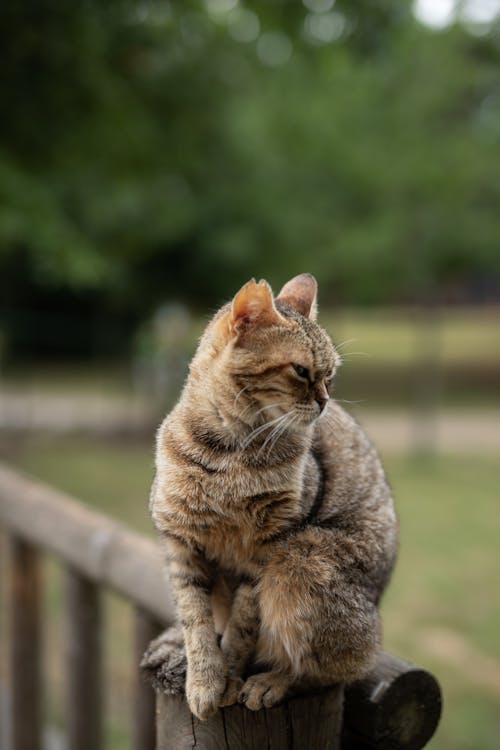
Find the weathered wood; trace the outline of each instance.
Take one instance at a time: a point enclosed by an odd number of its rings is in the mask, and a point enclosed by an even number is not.
[[[425,746],[434,733],[440,719],[442,706],[441,691],[437,681],[429,672],[383,651],[379,656],[377,663],[373,671],[365,678],[346,688],[344,722],[343,750],[419,750]]]
[[[66,495],[39,482],[35,482],[0,464],[0,523],[35,545],[51,551],[71,564],[90,579],[110,587],[150,612],[155,617],[166,624],[174,621],[174,605],[162,571],[161,553],[159,545],[104,515],[96,512]]]
[[[10,621],[9,675],[11,720],[10,725],[12,750],[38,750],[41,746],[40,679],[40,577],[38,556],[36,550],[29,544],[15,537],[10,537],[10,605],[9,609]]]
[[[154,690],[145,680],[140,671],[139,665],[145,651],[149,644],[162,630],[162,626],[151,618],[142,608],[135,608],[134,615],[134,638],[133,661],[134,678],[133,697],[133,719],[132,746],[133,750],[155,750],[156,746],[155,697]]]
[[[158,750],[175,750],[189,747],[196,740],[198,748],[212,750],[216,748],[240,750],[254,747],[287,748],[291,736],[300,740],[298,747],[311,748],[330,747],[329,742],[337,737],[332,731],[328,703],[322,703],[328,691],[291,698],[277,709],[252,713],[238,706],[220,712],[205,724],[191,717],[183,696],[184,674],[182,667],[182,647],[171,628],[152,644],[143,661],[143,669],[158,691]],[[441,710],[441,696],[439,686],[434,677],[426,671],[387,653],[381,653],[373,670],[366,678],[345,688],[345,708],[335,727],[342,727],[342,750],[421,750],[432,736],[438,724]],[[312,739],[307,736],[310,719],[314,728]],[[290,710],[284,711],[286,705]]]
[[[157,700],[157,729],[158,739],[157,750],[191,750],[195,747],[199,750],[287,750],[340,750],[340,733],[342,717],[343,686],[334,686],[318,693],[292,697],[275,707],[253,712],[239,704],[219,710],[213,717],[203,722],[192,715],[183,696],[159,694]]]
[[[68,750],[99,750],[102,746],[102,681],[101,634],[101,610],[99,592],[96,585],[73,569],[69,568],[66,572],[66,674],[67,683],[66,707],[68,742]]]

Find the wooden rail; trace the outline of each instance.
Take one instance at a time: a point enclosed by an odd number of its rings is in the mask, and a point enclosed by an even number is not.
[[[0,463],[0,525],[8,535],[8,574],[10,726],[10,750],[41,750],[40,593],[39,553],[47,551],[58,556],[65,568],[66,660],[66,721],[68,750],[102,750],[102,627],[100,589],[107,586],[131,602],[134,620],[132,733],[132,750],[178,750],[195,742],[199,748],[227,748],[231,750],[258,747],[264,731],[268,748],[301,748],[300,731],[316,738],[307,748],[352,750],[419,750],[432,735],[439,720],[441,705],[439,686],[432,675],[393,656],[384,653],[368,678],[346,689],[343,719],[339,720],[342,698],[342,688],[332,688],[327,696],[311,708],[314,695],[291,699],[272,711],[271,720],[237,706],[224,709],[202,726],[188,711],[182,693],[169,697],[161,694],[161,681],[150,675],[160,689],[156,738],[154,693],[139,674],[138,665],[147,646],[162,628],[174,621],[174,606],[163,573],[159,546],[108,517],[94,511],[57,490],[27,478]],[[228,746],[228,733],[243,738]],[[325,718],[318,726],[315,711]],[[171,744],[174,736],[178,737],[178,747]]]
[[[174,608],[163,574],[159,547],[152,541],[56,490],[27,478],[0,464],[0,525],[8,534],[9,606],[9,626],[10,750],[41,750],[40,610],[41,588],[39,570],[39,551],[55,553],[66,568],[65,595],[66,631],[65,635],[66,715],[68,750],[102,750],[102,633],[100,589],[106,587],[119,593],[132,604],[134,621],[134,649],[132,655],[135,679],[131,713],[133,722],[132,743],[134,750],[152,750],[156,747],[155,728],[155,695],[139,674],[138,664],[150,640],[173,619]]]
[[[53,553],[69,564],[81,574],[97,584],[109,587],[129,599],[161,621],[170,622],[174,615],[174,606],[163,574],[159,546],[142,535],[132,531],[125,526],[55,489],[27,478],[0,463],[0,524],[6,528],[11,535],[17,535],[32,545]]]

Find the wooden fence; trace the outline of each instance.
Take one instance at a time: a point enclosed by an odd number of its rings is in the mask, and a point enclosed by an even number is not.
[[[41,746],[41,673],[40,624],[41,607],[40,552],[53,552],[65,566],[65,605],[67,624],[66,665],[66,715],[68,750],[100,750],[102,746],[102,674],[100,589],[106,586],[124,596],[133,606],[135,641],[132,659],[136,676],[133,701],[133,750],[154,750],[154,693],[139,675],[137,666],[146,647],[163,625],[172,622],[174,609],[163,574],[159,550],[154,542],[59,492],[22,476],[9,468],[0,465],[0,526],[7,532],[9,561],[7,591],[10,641],[8,672],[11,750],[38,750]]]
[[[133,718],[132,750],[155,750],[156,744],[154,692],[139,674],[138,663],[151,639],[174,619],[174,607],[163,573],[159,547],[152,541],[56,490],[27,478],[0,463],[0,527],[7,535],[9,564],[3,567],[9,579],[6,586],[9,639],[8,687],[9,691],[9,750],[42,750],[41,699],[42,693],[40,621],[41,605],[40,555],[45,552],[56,554],[65,568],[66,660],[66,722],[68,750],[103,750],[101,619],[100,589],[106,587],[119,593],[132,605],[135,628],[134,647],[131,656],[135,677],[131,714]],[[421,748],[432,734],[439,720],[441,705],[439,687],[432,675],[391,655],[381,654],[377,667],[369,677],[347,690],[345,699],[342,748]],[[159,748],[171,748],[164,738],[172,735],[165,725],[172,713],[167,698],[159,697]],[[198,747],[213,747],[199,742]]]

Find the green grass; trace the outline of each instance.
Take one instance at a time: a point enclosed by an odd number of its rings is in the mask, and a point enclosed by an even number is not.
[[[444,693],[444,716],[439,732],[429,747],[441,750],[495,750],[500,743],[500,718],[498,714],[498,701],[500,697],[500,643],[498,637],[500,622],[500,602],[497,595],[498,554],[500,534],[500,518],[498,511],[499,462],[494,458],[456,458],[447,456],[426,463],[389,458],[386,462],[393,485],[401,523],[400,559],[383,607],[387,648],[431,669],[439,677]]]
[[[433,671],[444,687],[444,713],[439,732],[429,745],[432,750],[496,750],[500,745],[500,662],[498,577],[500,517],[498,511],[499,463],[494,458],[439,456],[426,462],[388,456],[385,461],[394,490],[401,524],[400,556],[397,569],[383,605],[386,648]],[[88,438],[40,438],[0,445],[0,457],[67,491],[107,513],[111,513],[140,531],[152,532],[147,509],[147,496],[152,474],[152,446],[128,442],[110,444]],[[125,605],[114,596],[106,599],[107,631],[107,676],[113,689],[108,697],[108,745],[116,750],[126,747],[127,722],[130,711],[130,623]],[[49,702],[51,715],[60,718],[63,689],[61,674],[60,644],[62,636],[60,583],[56,575],[48,571],[49,592],[47,610],[50,615],[48,669],[54,684]]]

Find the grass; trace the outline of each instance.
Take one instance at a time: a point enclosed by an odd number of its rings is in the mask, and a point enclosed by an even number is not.
[[[444,713],[441,726],[429,746],[432,750],[497,750],[500,744],[500,717],[497,710],[500,697],[500,603],[497,596],[500,519],[497,508],[500,467],[495,458],[439,456],[426,462],[388,455],[385,461],[395,494],[401,525],[400,561],[383,605],[386,648],[431,669],[441,682],[444,694]],[[152,533],[147,507],[147,495],[152,474],[152,446],[128,442],[110,444],[88,439],[40,437],[0,446],[0,457],[53,484],[142,531]],[[126,747],[127,719],[130,712],[130,623],[125,605],[115,597],[106,597],[106,669],[109,683],[107,741],[114,750]],[[60,646],[62,636],[60,582],[51,560],[47,577],[49,591],[46,604],[51,625],[47,630],[47,666],[52,682],[48,712],[60,722],[63,693]]]
[[[500,351],[498,333],[500,311],[497,307],[486,308],[442,308],[431,318],[423,317],[413,310],[405,308],[361,309],[341,309],[335,312],[320,312],[320,321],[327,329],[337,344],[348,353],[361,352],[352,356],[365,358],[368,362],[398,364],[410,363],[422,355],[422,347],[431,344],[437,347],[440,360],[444,365],[483,364],[500,363]]]
[[[500,620],[500,602],[495,594],[497,589],[498,541],[500,537],[500,518],[497,511],[497,501],[500,467],[496,458],[455,458],[448,455],[427,463],[388,458],[386,463],[394,487],[401,523],[400,560],[383,606],[387,648],[428,667],[438,676],[443,687],[445,711],[441,726],[430,747],[441,750],[493,750],[500,745],[500,719],[497,708],[500,695],[500,645],[498,639]]]

